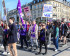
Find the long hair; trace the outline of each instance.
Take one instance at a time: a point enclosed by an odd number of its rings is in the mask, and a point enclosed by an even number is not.
[[[8,24],[4,23],[4,29],[7,29],[7,25]]]

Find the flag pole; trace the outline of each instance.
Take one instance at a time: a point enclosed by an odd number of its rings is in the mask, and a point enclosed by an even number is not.
[[[7,16],[8,10],[7,8],[6,15],[6,22],[8,26]]]
[[[4,15],[6,18],[6,22],[8,26],[7,17],[7,13],[5,5],[5,1],[3,0],[2,1],[2,3],[4,11]]]
[[[1,10],[0,15],[1,19],[0,17],[0,22],[1,24],[2,14],[2,2],[1,5]],[[1,0],[1,1],[2,1],[3,0]]]
[[[1,23],[1,17],[0,19],[0,25]],[[1,16],[1,11],[0,13],[0,18]]]

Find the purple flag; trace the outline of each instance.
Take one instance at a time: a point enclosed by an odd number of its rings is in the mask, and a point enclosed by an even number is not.
[[[21,20],[22,24],[24,24],[22,14],[21,4],[20,0],[18,0],[17,9]]]

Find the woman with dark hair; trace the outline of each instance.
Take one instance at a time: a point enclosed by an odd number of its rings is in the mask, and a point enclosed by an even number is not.
[[[37,52],[36,55],[41,54],[41,52],[43,44],[44,44],[45,48],[45,53],[43,53],[43,55],[47,54],[47,40],[46,42],[48,35],[48,33],[46,29],[44,28],[46,27],[45,23],[42,23],[42,29],[40,31],[40,35],[39,40],[40,46],[38,54]]]
[[[8,44],[7,42],[8,40],[8,35],[7,28],[7,24],[5,22],[4,26],[3,37],[3,42],[4,50],[3,54],[6,55],[7,54],[11,54],[8,52],[6,52],[6,49],[8,48],[6,48]]]
[[[59,23],[56,22],[55,27],[56,30],[55,31],[56,33],[53,39],[55,47],[55,51],[58,51],[58,46],[59,34]]]

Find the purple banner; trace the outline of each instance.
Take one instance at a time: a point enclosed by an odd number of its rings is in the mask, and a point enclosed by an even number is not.
[[[21,20],[22,24],[24,24],[22,14],[23,16],[22,11],[21,4],[20,0],[18,0],[17,8],[19,15],[19,16]]]

